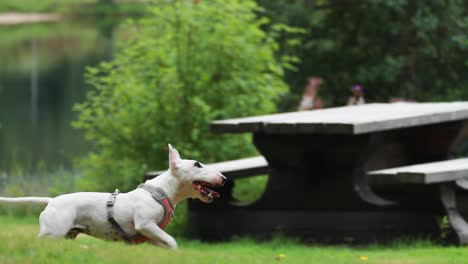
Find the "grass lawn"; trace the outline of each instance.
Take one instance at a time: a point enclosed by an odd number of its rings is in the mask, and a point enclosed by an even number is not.
[[[442,247],[423,241],[408,243],[398,243],[388,246],[371,246],[360,248],[315,246],[311,245],[301,245],[294,242],[282,239],[278,239],[265,243],[258,243],[247,240],[242,240],[228,243],[210,244],[187,240],[179,240],[179,251],[171,251],[147,245],[130,246],[122,243],[106,242],[84,236],[78,238],[74,241],[68,240],[40,239],[36,238],[38,227],[35,219],[28,218],[24,219],[0,217],[0,263],[135,263],[265,263],[393,263],[398,264],[413,263],[468,263],[468,248],[456,247]],[[281,253],[286,256],[280,260],[274,259]]]

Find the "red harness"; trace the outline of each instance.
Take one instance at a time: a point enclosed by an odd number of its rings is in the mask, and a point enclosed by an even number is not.
[[[161,220],[157,225],[162,229],[164,229],[173,217],[174,208],[168,197],[164,191],[160,188],[155,188],[145,184],[141,184],[137,187],[148,191],[157,202],[163,206],[164,212],[163,218]],[[112,208],[115,203],[116,196],[118,195],[118,192],[114,192],[109,198],[107,202],[107,216],[108,220],[118,232],[122,237],[125,241],[131,244],[137,244],[144,243],[150,239],[140,234],[130,237],[125,232],[115,220],[113,216]]]

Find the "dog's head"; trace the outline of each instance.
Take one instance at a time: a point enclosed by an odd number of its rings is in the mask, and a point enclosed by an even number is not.
[[[214,198],[219,198],[219,193],[211,189],[213,187],[219,187],[223,186],[227,178],[220,172],[198,161],[194,160],[181,159],[178,151],[169,144],[168,146],[169,150],[169,169],[171,174],[178,179],[179,183],[190,198],[197,198],[206,203],[212,202]]]

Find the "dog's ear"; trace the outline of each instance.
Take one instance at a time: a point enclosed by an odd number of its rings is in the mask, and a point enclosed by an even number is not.
[[[177,150],[174,148],[173,148],[171,144],[168,144],[169,152],[169,167],[171,171],[171,173],[175,176],[178,165],[178,164],[181,159],[179,154]]]

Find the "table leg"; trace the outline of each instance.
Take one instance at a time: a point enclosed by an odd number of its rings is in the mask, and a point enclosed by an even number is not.
[[[464,218],[463,218],[458,209],[456,199],[456,187],[455,183],[445,183],[440,185],[440,194],[441,200],[447,213],[447,216],[450,224],[456,233],[458,237],[461,244],[468,244],[468,224]]]
[[[360,160],[356,163],[358,164],[355,169],[353,173],[353,182],[354,190],[359,197],[364,201],[370,204],[381,206],[388,206],[397,204],[398,202],[383,198],[374,192],[370,185],[369,176],[366,172],[366,168],[365,167],[368,162],[369,157],[371,157],[375,154],[379,147],[383,142],[384,138],[380,135],[373,135],[369,137],[366,152],[362,155]]]

